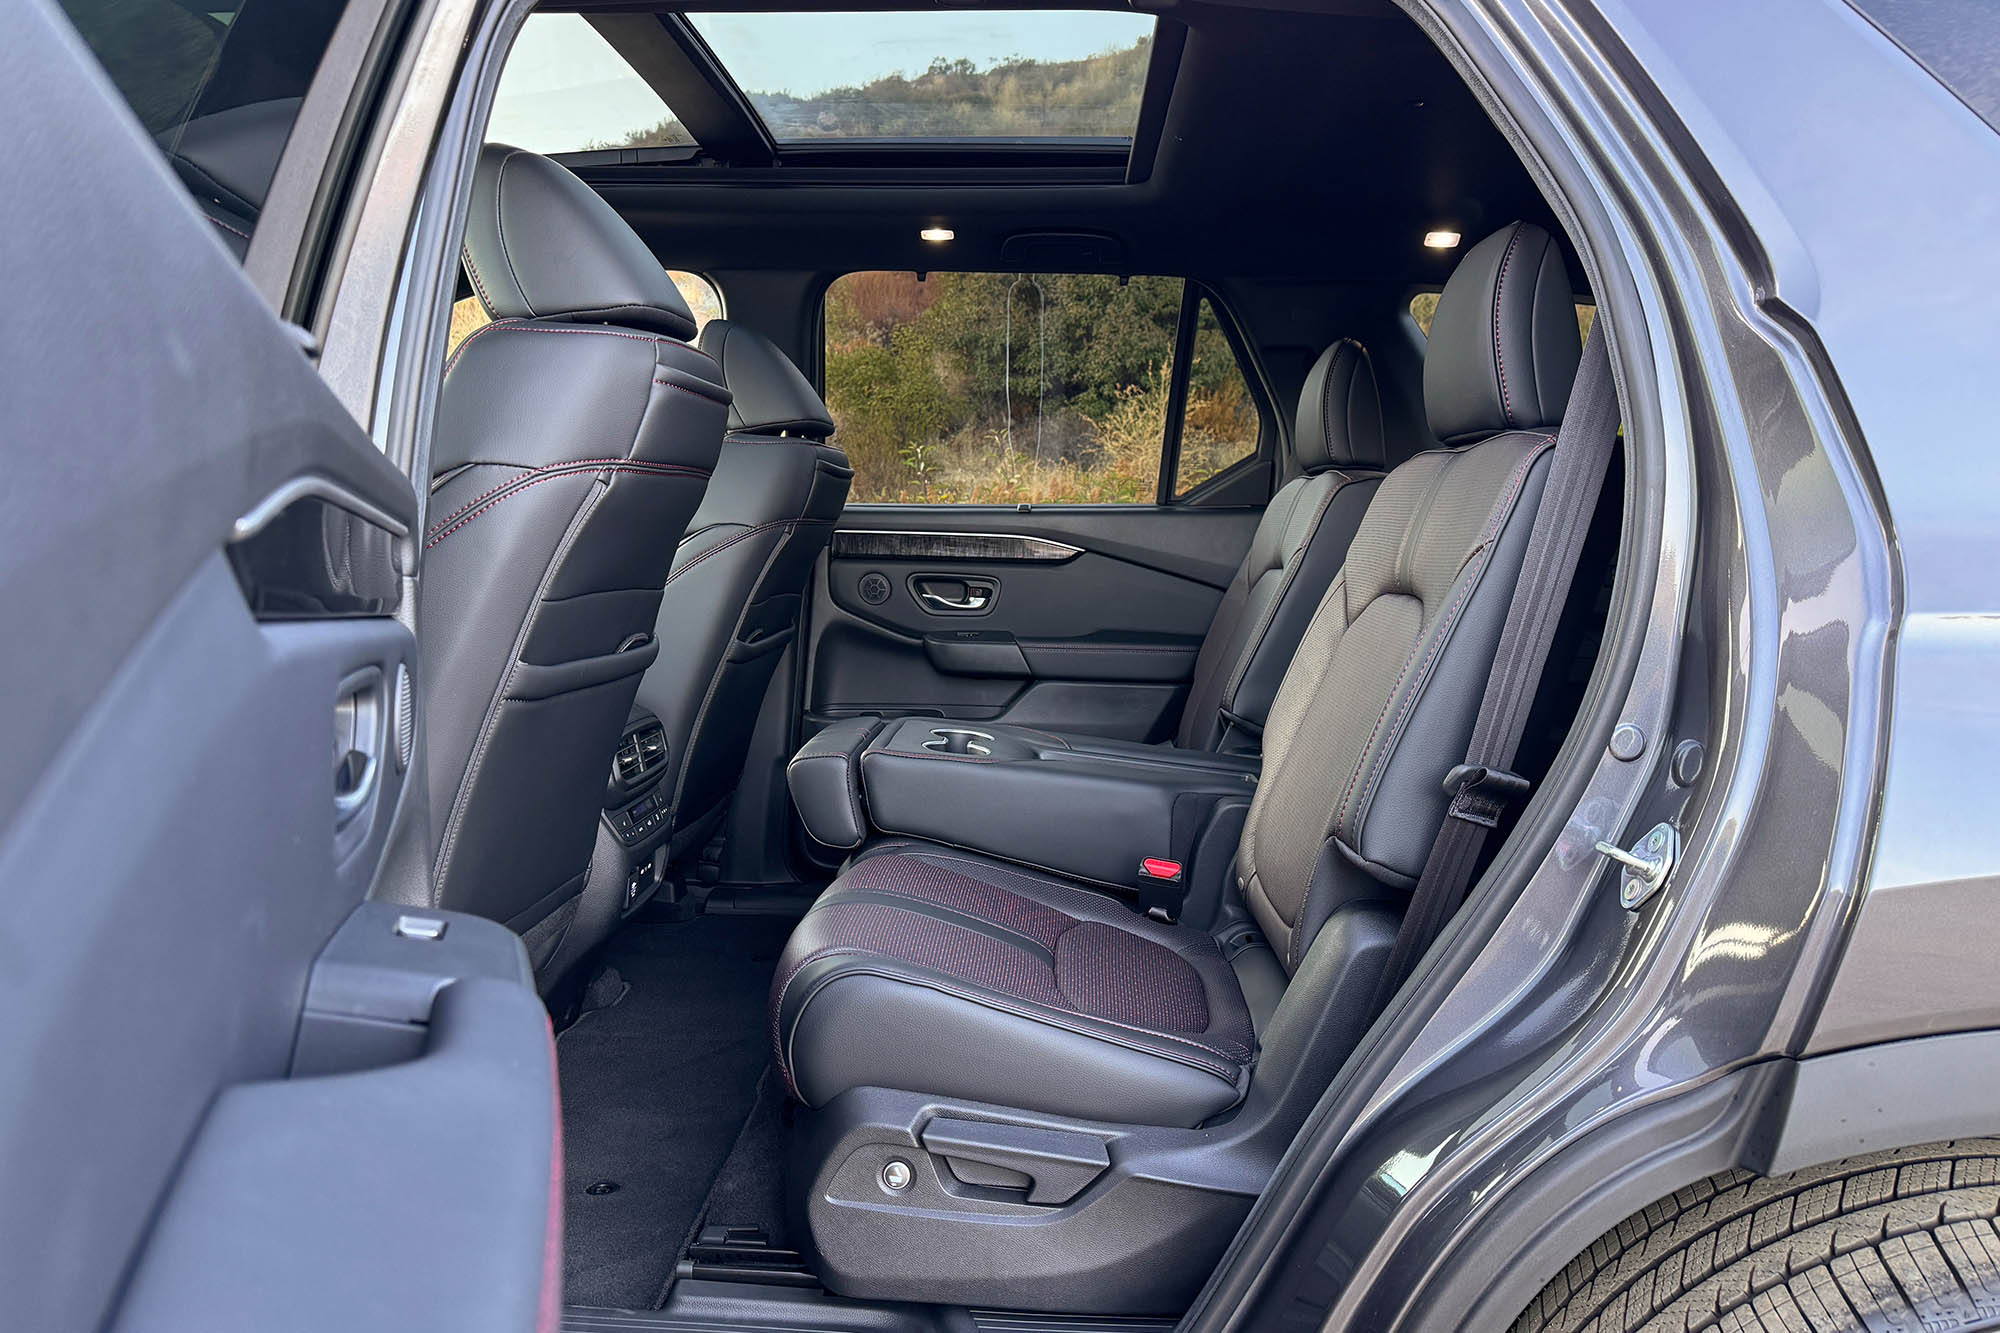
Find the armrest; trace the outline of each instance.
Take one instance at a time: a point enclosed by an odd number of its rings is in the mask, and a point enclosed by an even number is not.
[[[403,1330],[431,1332],[534,1328],[560,1277],[560,1171],[554,1062],[546,1014],[533,989],[510,980],[473,976],[444,986],[430,1004],[422,1053],[406,1062],[356,1073],[240,1085],[226,1090],[212,1107],[166,1200],[111,1327],[117,1330]]]
[[[1178,682],[1190,679],[1201,648],[1200,639],[1148,634],[1099,634],[1068,638],[1017,639],[1011,632],[990,630],[951,630],[924,635],[925,654],[933,668],[945,674],[1006,678],[1143,683]]]
[[[1018,640],[1018,646],[1030,674],[1038,678],[1088,681],[1177,682],[1191,678],[1200,650],[1201,640],[1162,635],[1130,634],[1095,634],[1076,638]]]
[[[831,724],[806,743],[787,765],[787,784],[808,834],[826,846],[850,850],[860,846],[869,830],[861,798],[859,755],[887,724],[881,718],[859,717]]]
[[[946,842],[1110,886],[1133,889],[1149,886],[1141,864],[1150,857],[1192,866],[1198,843],[1222,806],[1248,804],[1256,785],[1260,763],[1254,757],[1179,750],[991,724],[977,725],[914,717],[886,724],[850,760],[859,777],[851,791],[864,802],[867,821],[880,831]]]

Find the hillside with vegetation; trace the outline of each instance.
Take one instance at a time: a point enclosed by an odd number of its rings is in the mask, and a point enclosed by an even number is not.
[[[1015,503],[1142,502],[1154,499],[1170,397],[1169,376],[1184,284],[1173,278],[1054,275],[872,272],[849,275],[832,284],[826,300],[826,392],[842,444],[856,467],[856,501]],[[1178,482],[1184,491],[1255,450],[1258,425],[1255,407],[1220,328],[1204,319],[1195,339]]]
[[[754,71],[732,70],[745,84],[745,95],[779,141],[843,138],[980,137],[1128,137],[1137,118],[1151,42],[1148,37],[1130,46],[1071,61],[1001,60],[982,70],[969,60],[936,59],[921,75],[890,75],[862,85],[832,88],[808,95],[753,89]],[[693,142],[678,120],[672,119],[598,147],[679,146]]]

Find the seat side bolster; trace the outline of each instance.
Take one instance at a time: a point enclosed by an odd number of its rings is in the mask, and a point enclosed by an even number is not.
[[[1190,1127],[1235,1105],[1249,1085],[1249,1066],[1196,1043],[1131,1029],[1001,996],[909,963],[850,952],[820,957],[787,979],[775,1002],[781,1064],[802,1102],[817,1107],[849,1088],[920,1086],[902,1089],[1003,1105],[1020,1102],[1024,1088],[1032,1088],[1037,1110],[1100,1120],[1108,1107],[1118,1107],[1120,1121]]]
[[[1344,565],[1349,548],[1382,478],[1378,475],[1321,474],[1331,488],[1298,550],[1284,570],[1283,582],[1261,629],[1246,642],[1245,651],[1222,700],[1222,707],[1260,727],[1267,721],[1277,690],[1324,595]]]

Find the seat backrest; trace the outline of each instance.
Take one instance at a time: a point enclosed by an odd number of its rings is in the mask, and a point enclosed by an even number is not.
[[[715,359],[732,396],[727,435],[713,481],[675,555],[659,613],[660,657],[639,686],[638,704],[659,717],[668,738],[670,770],[660,789],[673,793],[671,858],[705,843],[739,779],[760,707],[784,649],[796,639],[807,581],[845,503],[853,473],[843,452],[828,442],[835,426],[824,403],[791,361],[769,339],[746,327],[718,319],[704,327],[698,345]]]
[[[1175,743],[1182,748],[1254,750],[1283,676],[1321,599],[1342,564],[1386,465],[1383,420],[1372,364],[1364,346],[1344,338],[1328,347],[1313,365],[1299,399],[1291,453],[1301,473],[1274,494],[1204,639]]]
[[[1278,690],[1267,727],[1263,776],[1240,843],[1236,876],[1246,902],[1287,972],[1294,974],[1330,920],[1349,905],[1388,903],[1396,914],[1418,877],[1447,806],[1442,780],[1464,758],[1545,480],[1556,430],[1581,353],[1572,295],[1560,252],[1547,231],[1517,223],[1469,250],[1439,300],[1424,369],[1425,408],[1433,434],[1460,446],[1420,454],[1392,470],[1379,489]]]
[[[437,905],[477,912],[521,930],[538,962],[552,953],[586,875],[614,751],[643,669],[655,659],[654,622],[675,546],[706,490],[725,430],[729,398],[713,359],[685,342],[697,329],[686,304],[657,260],[610,206],[559,164],[523,151],[489,144],[477,163],[463,261],[477,295],[495,321],[465,339],[449,364],[436,424],[420,615]]]

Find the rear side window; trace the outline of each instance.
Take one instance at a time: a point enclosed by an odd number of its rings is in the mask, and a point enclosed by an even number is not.
[[[857,470],[850,502],[1005,504],[1154,503],[1186,493],[1230,466],[1257,456],[1262,430],[1260,411],[1206,297],[1191,329],[1186,393],[1175,378],[1189,287],[1179,277],[1135,276],[876,271],[847,274],[831,284],[826,297],[825,391],[841,444]]]
[[[1185,496],[1226,471],[1257,456],[1261,438],[1261,419],[1250,386],[1210,299],[1200,299],[1189,363],[1187,392],[1182,410],[1174,495]]]
[[[346,0],[220,0],[216,4],[179,0],[61,0],[64,11],[211,221],[239,252],[249,238],[302,98],[310,85]]]

